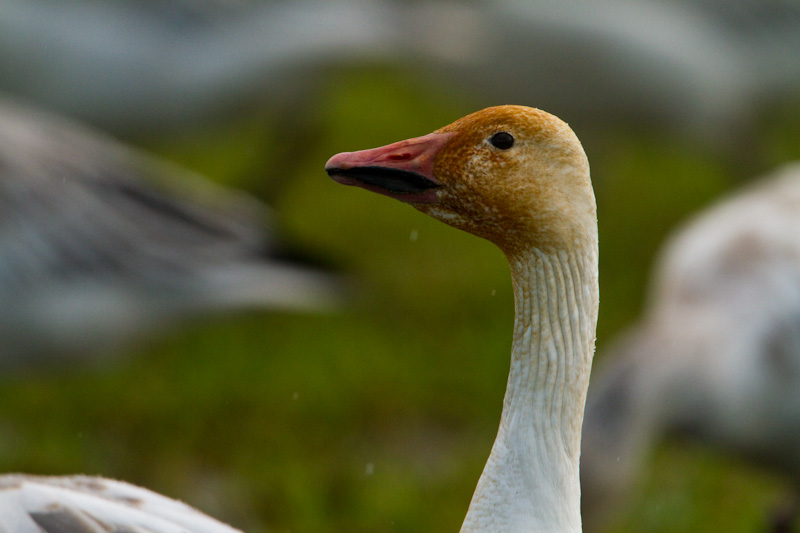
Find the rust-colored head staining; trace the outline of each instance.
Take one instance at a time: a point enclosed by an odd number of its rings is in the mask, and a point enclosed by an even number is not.
[[[556,117],[538,109],[511,105],[488,108],[466,116],[431,134],[375,149],[339,154],[329,160],[325,170],[340,183],[359,186],[409,203],[419,210],[448,224],[492,241],[510,256],[530,247],[545,249],[579,245],[589,225],[596,225],[596,213],[587,159],[580,143],[567,124]]]

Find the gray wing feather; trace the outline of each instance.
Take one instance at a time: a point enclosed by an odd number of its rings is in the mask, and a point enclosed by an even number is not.
[[[45,533],[107,533],[107,530],[91,518],[79,511],[72,509],[61,508],[54,510],[30,513],[31,518]]]
[[[91,272],[133,272],[142,277],[163,277],[163,271],[180,270],[187,272],[232,260],[254,259],[269,252],[275,243],[267,228],[268,210],[252,198],[214,185],[198,176],[170,167],[122,147],[114,141],[91,134],[76,126],[6,105],[0,109],[0,228],[3,243],[12,250],[4,256],[2,273],[24,282],[40,282],[41,277]]]

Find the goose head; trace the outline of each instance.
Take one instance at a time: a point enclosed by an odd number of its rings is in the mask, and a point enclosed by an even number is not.
[[[521,106],[506,105],[488,108],[471,114],[427,135],[368,150],[336,154],[326,163],[326,171],[337,182],[361,187],[402,201],[429,215],[450,225],[490,240],[511,257],[532,246],[544,250],[574,247],[593,235],[596,227],[596,212],[587,159],[579,141],[568,125],[556,117],[538,109]]]

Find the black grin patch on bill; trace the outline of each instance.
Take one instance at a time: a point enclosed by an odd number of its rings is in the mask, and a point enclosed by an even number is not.
[[[439,185],[421,174],[409,171],[378,166],[365,166],[346,169],[332,168],[326,170],[329,176],[339,176],[349,178],[364,184],[379,187],[396,194],[407,194],[420,193],[439,186]]]

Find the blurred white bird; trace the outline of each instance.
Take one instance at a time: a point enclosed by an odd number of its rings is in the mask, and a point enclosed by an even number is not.
[[[186,126],[264,101],[278,109],[288,104],[305,105],[305,98],[320,87],[324,71],[334,65],[371,61],[395,50],[397,30],[393,5],[377,1],[349,0],[329,3],[322,0],[281,1],[209,0],[119,1],[103,2],[80,0],[0,0],[0,89],[38,103],[42,106],[128,136],[133,131],[159,131]]]
[[[646,309],[641,320],[606,350],[589,389],[584,426],[581,467],[586,530],[597,530],[631,488],[651,449],[668,433],[676,432],[775,468],[777,472],[800,480],[800,333],[800,164],[794,163],[757,182],[747,190],[703,213],[668,240],[657,264]]]
[[[82,354],[85,358],[125,344],[129,339],[192,314],[250,307],[307,309],[324,308],[333,302],[333,284],[326,274],[280,260],[280,250],[269,224],[269,210],[250,196],[215,185],[203,178],[132,151],[106,137],[65,121],[6,102],[0,102],[0,368],[37,364],[38,357]]]

